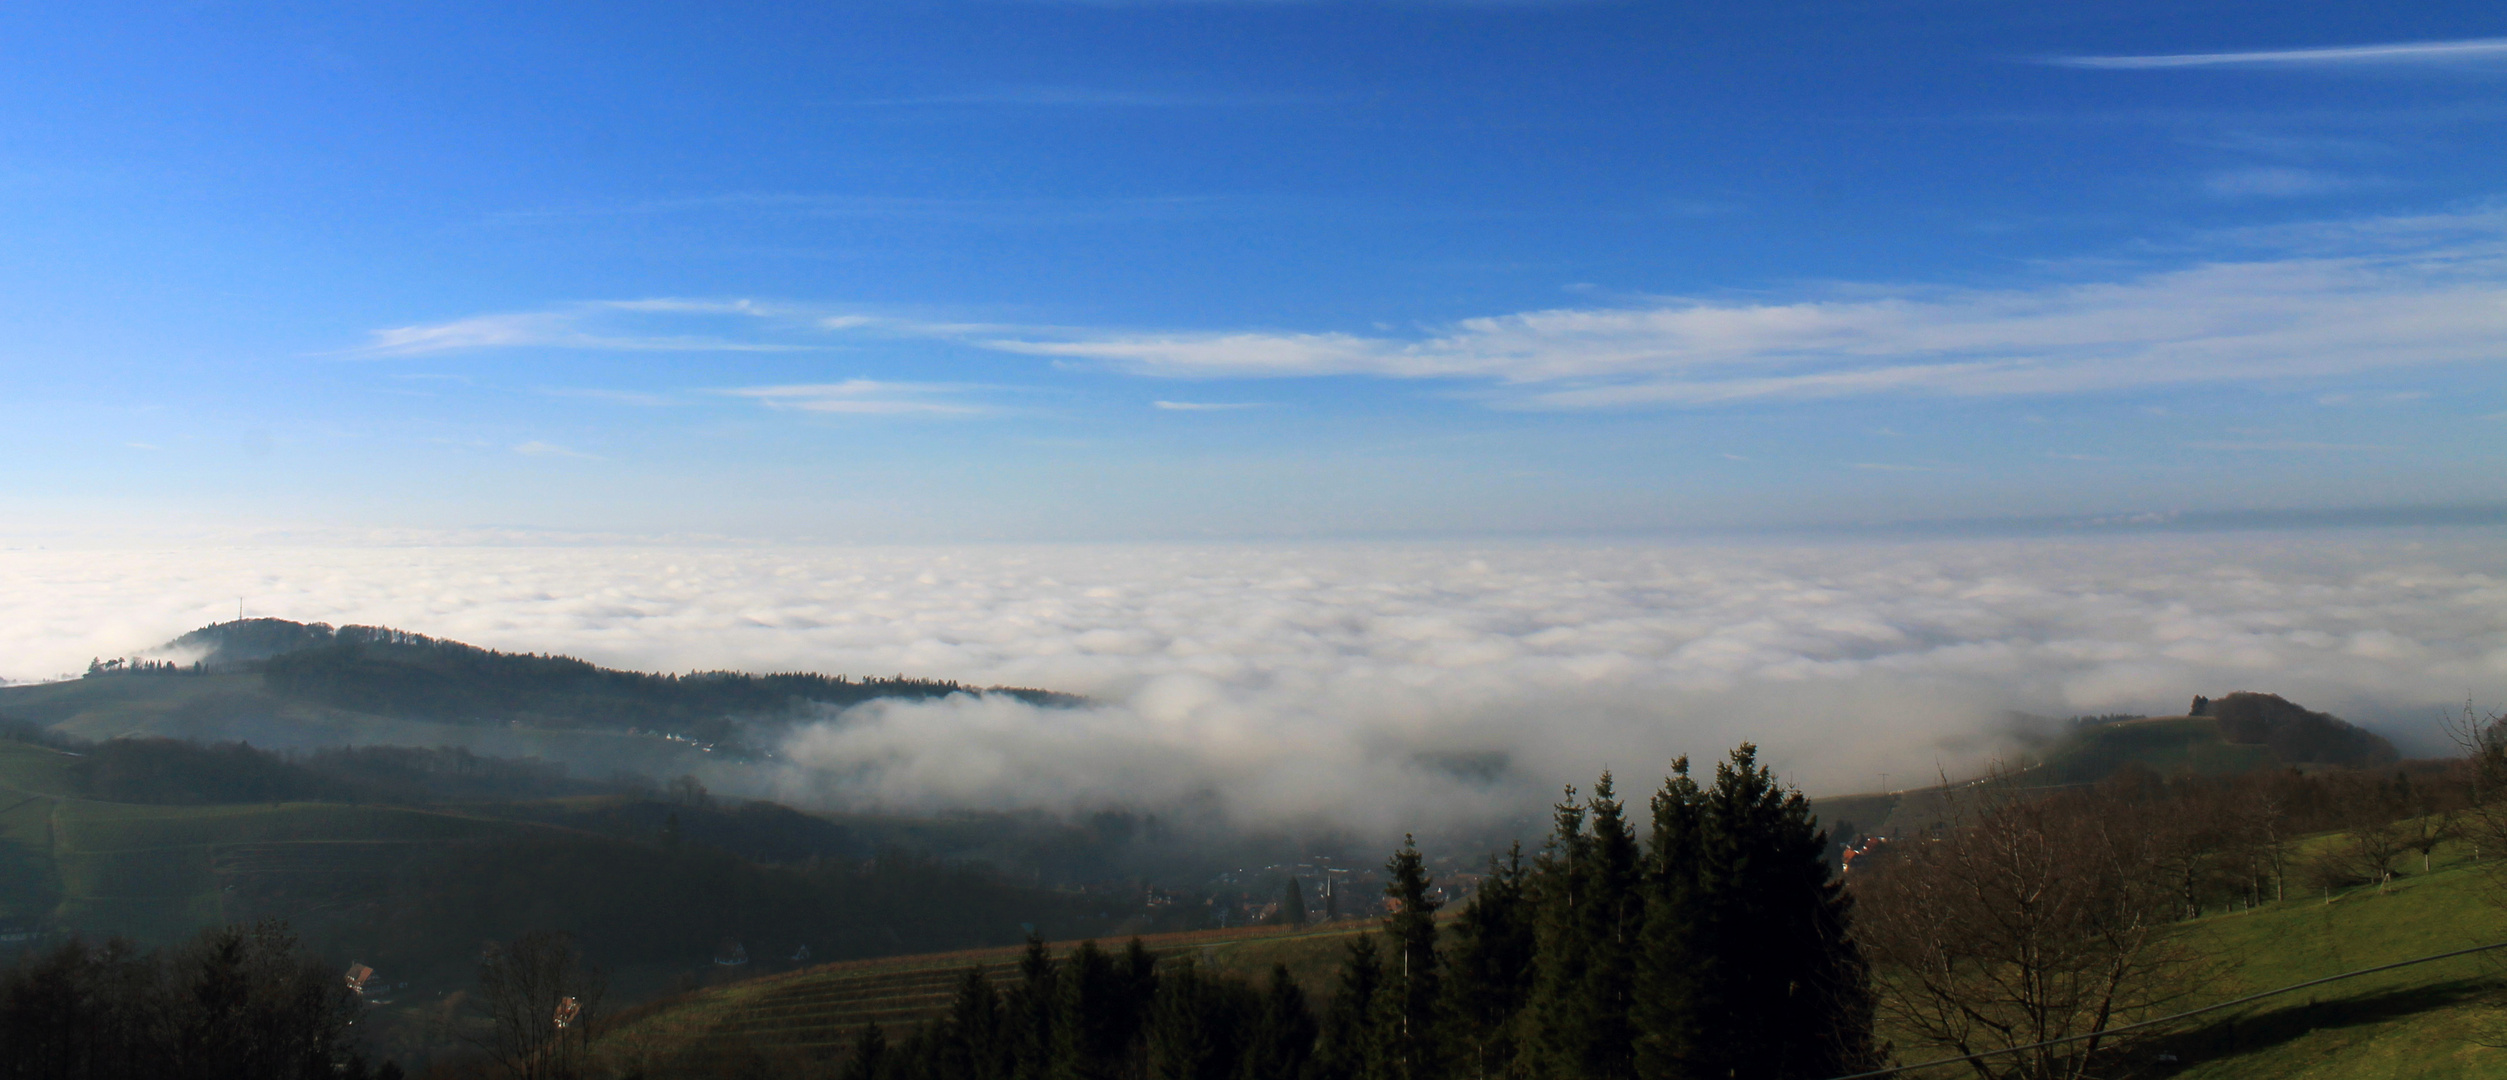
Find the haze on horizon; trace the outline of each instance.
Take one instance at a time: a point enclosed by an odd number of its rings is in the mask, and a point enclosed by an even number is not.
[[[2500,532],[2507,512],[2507,15],[2477,3],[1756,4],[994,1],[897,5],[455,5],[330,11],[22,5],[1,10],[0,181],[0,676],[40,679],[222,617],[240,595],[261,615],[368,623],[638,667],[799,666],[1044,685],[1104,700],[1059,720],[946,706],[852,718],[809,746],[831,777],[901,763],[854,790],[791,777],[792,790],[839,803],[1059,805],[1129,788],[1223,798],[1257,816],[1325,789],[1382,793],[1346,813],[1390,814],[1446,752],[1503,755],[1522,790],[1755,737],[1807,783],[1844,786],[1985,746],[2003,711],[2149,711],[2199,692],[2268,689],[2366,721],[2408,726],[2443,703],[2507,698]],[[1030,737],[1034,783],[953,788]]]

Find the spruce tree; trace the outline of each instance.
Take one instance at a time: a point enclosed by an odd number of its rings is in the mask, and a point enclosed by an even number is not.
[[[1634,1048],[1636,1074],[1648,1080],[1684,1080],[1711,1075],[1704,1056],[1708,1031],[1702,1018],[1710,1009],[1709,994],[1717,969],[1713,954],[1706,944],[1698,876],[1703,835],[1704,794],[1690,775],[1690,760],[1684,755],[1673,764],[1672,773],[1652,802],[1652,829],[1645,864],[1646,916],[1630,1022],[1637,1033]]]
[[[1349,942],[1336,982],[1335,993],[1324,1015],[1315,1059],[1314,1080],[1374,1080],[1377,1057],[1376,1017],[1383,974],[1382,960],[1374,934],[1362,931]]]
[[[1714,1036],[1699,1042],[1701,1075],[1748,1080],[1810,1080],[1866,1068],[1872,1060],[1872,1000],[1867,966],[1850,936],[1851,903],[1824,858],[1826,842],[1800,792],[1784,789],[1756,759],[1756,748],[1744,742],[1717,770],[1715,786],[1703,793],[1697,881],[1699,913],[1690,948],[1705,955],[1708,986],[1699,996],[1701,1028]]]
[[[1301,927],[1308,921],[1302,882],[1293,876],[1287,881],[1277,920],[1282,926]]]
[[[981,964],[971,966],[961,977],[949,1014],[936,1030],[938,1045],[933,1048],[938,1061],[937,1072],[942,1075],[970,1080],[1001,1080],[1011,1074],[1011,1062],[1002,1035],[1003,1020],[1000,1000]]]
[[[1529,1008],[1535,1033],[1531,1048],[1533,1074],[1579,1080],[1621,1080],[1633,1073],[1633,1033],[1629,1017],[1637,970],[1636,946],[1643,927],[1644,898],[1639,887],[1639,852],[1610,776],[1605,773],[1584,805],[1575,803],[1573,788],[1554,810],[1554,832],[1531,877],[1536,906],[1536,976]]]
[[[888,1067],[888,1046],[880,1025],[874,1022],[868,1025],[857,1034],[843,1068],[838,1073],[838,1080],[883,1080],[893,1072]]]
[[[1189,957],[1170,966],[1160,983],[1147,1029],[1147,1074],[1154,1080],[1239,1080],[1248,1039],[1261,1008],[1252,990],[1237,978],[1203,973]]]
[[[1236,1080],[1307,1080],[1318,1035],[1318,1024],[1308,1004],[1305,993],[1291,977],[1285,964],[1274,964],[1259,1010],[1246,1039],[1244,1055]]]
[[[1055,1022],[1059,1009],[1056,967],[1041,937],[1031,932],[1019,966],[1020,981],[1008,993],[1003,1012],[1003,1040],[1011,1065],[1011,1080],[1048,1080],[1051,1074],[1056,1043]]]
[[[1573,1080],[1581,1077],[1584,1040],[1583,988],[1590,957],[1582,921],[1583,877],[1590,862],[1590,841],[1584,830],[1585,810],[1569,785],[1561,802],[1553,806],[1553,831],[1535,861],[1529,889],[1535,911],[1535,977],[1526,1009],[1531,1035],[1524,1048],[1531,1076]]]
[[[1511,1075],[1518,1052],[1517,1020],[1530,993],[1534,961],[1533,913],[1527,895],[1526,872],[1519,843],[1511,849],[1503,862],[1492,856],[1487,877],[1451,928],[1454,941],[1445,965],[1447,1007],[1457,1075],[1472,1080],[1493,1080]]]
[[[1388,861],[1386,895],[1390,902],[1385,933],[1394,954],[1386,969],[1378,1008],[1383,1080],[1424,1080],[1441,1075],[1441,1040],[1437,1022],[1442,993],[1435,912],[1440,906],[1413,838],[1406,835],[1404,846]]]
[[[1640,854],[1634,832],[1616,795],[1612,776],[1606,771],[1598,780],[1588,805],[1591,839],[1584,875],[1579,920],[1587,961],[1579,1011],[1582,1020],[1579,1075],[1597,1080],[1624,1080],[1633,1074],[1633,1033],[1630,1016],[1644,912],[1639,870]]]
[[[1054,1075],[1055,1080],[1117,1080],[1136,1027],[1131,976],[1092,941],[1085,941],[1066,957],[1057,975],[1058,1004],[1054,1025]]]

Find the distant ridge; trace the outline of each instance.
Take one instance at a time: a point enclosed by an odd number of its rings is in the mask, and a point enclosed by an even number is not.
[[[2375,768],[2400,762],[2400,753],[2387,739],[2333,715],[2311,710],[2271,693],[2239,691],[2216,698],[2196,697],[2185,714],[2170,716],[2109,715],[2060,721],[2031,717],[2034,724],[2063,725],[2061,734],[2042,742],[1996,775],[2021,787],[2055,787],[2096,783],[2125,772],[2140,771],[2166,776],[2221,776],[2277,769]],[[1895,791],[1840,794],[1813,800],[1822,819],[1873,835],[1890,835],[1942,819],[1945,795],[1979,781],[1953,780],[1943,784]]]
[[[2275,694],[2239,691],[2214,699],[2197,697],[2185,715],[2103,719],[2083,723],[2049,749],[2020,776],[2032,783],[2082,783],[2100,780],[2130,765],[2161,773],[2232,774],[2261,769],[2322,766],[2365,768],[2399,761],[2400,755],[2387,739],[2329,714],[2306,709]]]
[[[385,627],[310,623],[264,618],[213,624],[177,637],[158,651],[199,658],[193,667],[149,668],[172,675],[258,673],[266,691],[280,697],[379,716],[456,723],[509,720],[556,728],[652,729],[708,737],[729,718],[789,715],[814,706],[842,707],[877,699],[930,699],[956,694],[999,694],[1038,705],[1067,706],[1084,702],[1078,696],[1037,689],[968,686],[955,681],[906,677],[854,677],[798,672],[759,674],[725,671],[660,674],[611,669],[562,655],[509,653]]]
[[[2271,693],[2233,692],[2213,701],[2201,701],[2187,715],[2217,719],[2222,737],[2231,744],[2265,746],[2283,764],[2334,764],[2358,767],[2399,761],[2399,753],[2387,739],[2329,714],[2308,710]]]

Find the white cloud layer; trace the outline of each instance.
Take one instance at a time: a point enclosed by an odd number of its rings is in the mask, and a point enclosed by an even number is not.
[[[1816,793],[1871,788],[1884,769],[1907,781],[1985,754],[2001,709],[2054,714],[2176,710],[2194,693],[2272,690],[2427,744],[2440,708],[2507,698],[2507,546],[2490,530],[2415,539],[2369,534],[1744,547],[1423,546],[866,549],[573,547],[0,551],[0,672],[23,679],[61,673],[232,615],[240,593],[252,615],[387,624],[505,649],[558,651],[640,669],[745,668],[921,675],[1085,692],[1098,706],[1046,711],[999,699],[866,706],[803,730],[771,790],[802,802],[899,808],[1195,805],[1241,822],[1328,818],[1379,831],[1531,811],[1561,784],[1611,766],[1642,783],[1676,754],[1715,755],[1743,738],[1761,742],[1784,772]]]

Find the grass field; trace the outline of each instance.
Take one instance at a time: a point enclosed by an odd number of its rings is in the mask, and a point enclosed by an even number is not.
[[[2486,999],[2499,988],[2500,956],[2487,953],[2338,982],[2216,1014],[2170,1038],[2163,1046],[2180,1057],[2183,1077],[2210,1080],[2313,1077],[2379,1080],[2507,1077],[2507,1050],[2480,1045],[2497,1020]],[[2193,931],[2239,964],[2212,988],[2212,997],[2223,999],[2385,963],[2507,940],[2507,909],[2492,903],[2500,880],[2460,849],[2441,849],[2430,874],[2401,877],[2387,891],[2368,886],[2332,896],[2297,896],[2252,912],[2217,916],[2197,923]]]

